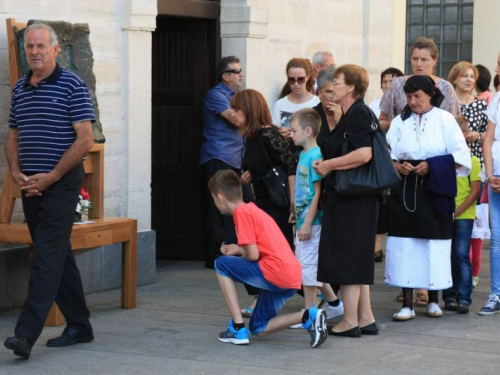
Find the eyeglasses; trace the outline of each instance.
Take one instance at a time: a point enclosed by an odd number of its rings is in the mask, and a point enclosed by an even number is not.
[[[226,73],[231,73],[239,75],[241,73],[242,73],[243,70],[241,69],[230,69],[232,70],[227,70],[223,72]]]
[[[333,86],[339,86],[337,85],[345,84],[345,82],[333,82],[333,84],[332,82]]]
[[[296,83],[300,85],[304,84],[306,79],[306,77],[288,77],[288,82],[291,86],[292,85]]]

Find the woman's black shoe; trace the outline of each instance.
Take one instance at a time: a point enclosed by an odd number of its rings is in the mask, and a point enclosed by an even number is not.
[[[379,329],[375,321],[373,323],[361,328],[360,329],[362,335],[378,335],[379,331]]]
[[[328,333],[329,335],[347,337],[351,337],[356,338],[361,337],[361,331],[359,327],[360,326],[358,326],[351,329],[345,331],[339,332],[335,332],[330,329],[334,327],[332,327],[328,328]]]
[[[374,258],[375,262],[382,262],[384,258],[384,254],[382,249],[378,250],[380,251],[375,252]]]

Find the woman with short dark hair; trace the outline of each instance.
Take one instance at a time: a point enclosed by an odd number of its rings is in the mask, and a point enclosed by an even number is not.
[[[456,173],[460,176],[467,176],[471,167],[471,157],[463,135],[453,115],[439,108],[444,99],[442,94],[430,76],[415,75],[407,79],[404,88],[407,104],[401,114],[392,121],[387,137],[395,167],[403,179],[391,192],[389,223],[386,258],[385,281],[389,285],[403,288],[403,308],[392,316],[395,321],[405,321],[415,318],[413,307],[413,288],[429,289],[429,302],[427,306],[427,315],[434,317],[443,316],[438,304],[438,291],[449,288],[452,284],[451,265],[451,242],[453,231],[453,214],[457,186]]]

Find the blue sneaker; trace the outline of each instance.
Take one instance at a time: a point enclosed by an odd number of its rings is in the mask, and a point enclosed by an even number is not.
[[[479,310],[478,314],[481,315],[486,316],[490,316],[500,312],[500,296],[499,296],[495,294],[490,294],[488,302]]]
[[[232,319],[230,319],[228,327],[225,331],[219,334],[218,340],[225,343],[232,343],[238,345],[249,345],[249,333],[248,328],[244,327],[236,331],[234,328]]]
[[[308,310],[309,314],[309,318],[307,322],[303,324],[303,328],[307,330],[311,336],[311,340],[310,344],[312,348],[318,347],[326,340],[328,336],[326,322],[326,312],[322,309],[317,309],[314,305]]]

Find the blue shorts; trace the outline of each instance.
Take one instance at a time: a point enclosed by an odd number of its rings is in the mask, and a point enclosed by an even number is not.
[[[256,306],[251,316],[249,325],[252,335],[257,335],[265,330],[270,320],[275,317],[288,300],[296,293],[297,289],[286,289],[276,286],[265,279],[259,264],[259,262],[253,262],[241,257],[233,256],[222,256],[217,258],[214,264],[216,272],[237,282],[248,284],[261,289],[258,297]]]

